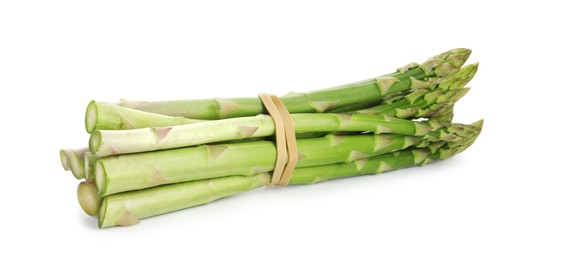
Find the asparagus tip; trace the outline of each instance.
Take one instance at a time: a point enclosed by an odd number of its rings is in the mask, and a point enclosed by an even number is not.
[[[474,63],[463,67],[458,74],[458,78],[453,86],[453,87],[458,89],[463,87],[469,83],[473,78],[477,72],[478,70],[479,63]]]
[[[434,75],[440,77],[450,76],[458,71],[469,57],[471,53],[471,50],[466,48],[457,48],[444,52],[429,59],[419,66],[425,71],[426,75],[430,76]]]
[[[90,181],[93,182],[95,177],[93,173],[93,163],[95,162],[96,156],[91,153],[92,152],[87,151],[84,155],[84,163],[85,179],[86,181]]]
[[[472,51],[471,49],[465,48],[457,48],[450,50],[443,53],[439,55],[441,57],[450,62],[454,63],[457,67],[461,67],[469,57],[471,55]]]
[[[484,120],[485,119],[480,119],[482,120],[479,120],[470,124],[470,125],[475,127],[479,130],[481,130],[483,126]]]
[[[479,62],[476,62],[462,67],[461,71],[462,71],[466,72],[464,74],[465,77],[473,78],[473,76],[477,73],[479,66]]]

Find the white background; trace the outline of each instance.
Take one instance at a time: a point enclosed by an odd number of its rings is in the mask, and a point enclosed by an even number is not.
[[[390,3],[347,1],[281,1],[275,4],[264,1],[205,1],[205,5],[179,1],[4,1],[0,2],[0,128],[1,144],[0,231],[2,259],[67,256],[82,259],[154,259],[177,258],[288,259],[293,258],[378,259],[563,259],[563,176],[561,168],[561,106],[562,70],[561,11],[550,1],[460,1],[396,1]],[[199,207],[148,219],[133,227],[97,230],[96,221],[82,213],[76,200],[77,181],[60,167],[58,149],[87,145],[82,116],[90,99],[113,102],[122,98],[150,100],[250,96],[263,92],[279,94],[329,87],[388,73],[401,66],[458,46],[474,49],[470,62],[481,62],[480,71],[469,85],[473,89],[457,104],[455,121],[468,123],[485,117],[485,130],[473,147],[448,161],[376,176],[359,177],[308,186],[256,190]]]

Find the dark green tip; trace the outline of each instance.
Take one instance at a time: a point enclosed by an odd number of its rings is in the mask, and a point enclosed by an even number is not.
[[[482,129],[484,121],[484,119],[480,119],[482,120],[479,120],[475,122],[470,124],[472,126],[480,130]]]
[[[431,76],[444,77],[452,75],[456,73],[463,65],[467,60],[471,53],[471,49],[461,48],[450,50],[435,56],[429,59],[425,62],[420,65],[420,66],[424,71],[427,76]]]
[[[445,55],[445,60],[450,63],[451,63],[456,67],[460,69],[463,65],[467,60],[471,54],[473,52],[469,49],[465,48],[457,48],[444,53],[441,55]]]
[[[443,90],[448,90],[459,89],[463,87],[469,83],[478,71],[479,62],[462,67],[455,75],[445,78],[447,79],[440,83],[438,87]]]

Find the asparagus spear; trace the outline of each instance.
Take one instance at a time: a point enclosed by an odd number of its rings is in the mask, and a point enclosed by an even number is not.
[[[127,130],[103,130],[95,131],[91,134],[89,143],[90,151],[100,157],[111,155],[160,150],[233,140],[270,136],[274,134],[275,125],[271,117],[267,115],[259,115],[252,117],[246,117],[204,122],[195,124]],[[309,133],[347,131],[358,132],[369,131],[375,133],[391,133],[414,136],[422,136],[435,128],[428,124],[378,115],[342,114],[323,114],[318,113],[314,114],[292,114],[296,134]]]
[[[270,174],[266,173],[262,173],[251,176],[234,176],[167,185],[136,191],[127,192],[104,197],[100,209],[99,222],[99,227],[103,228],[117,225],[124,226],[129,226],[139,223],[139,219],[145,218],[181,209],[209,203],[218,199],[247,191],[268,185],[270,181]]]
[[[120,106],[113,104],[101,102],[91,101],[86,109],[85,122],[86,131],[90,133],[95,130],[100,129],[132,129],[150,127],[177,125],[196,123],[202,121],[178,117],[174,117],[145,112]]]
[[[232,175],[251,175],[272,170],[275,163],[276,153],[275,144],[270,141],[258,141],[241,143],[213,145],[207,145],[151,152],[104,157],[97,160],[94,168],[96,184],[102,196],[130,190],[142,189],[165,184]],[[439,141],[455,141],[471,131],[450,127],[437,129],[420,137],[393,135],[376,135],[372,134],[360,135],[338,136],[330,135],[322,138],[298,139],[297,143],[300,157],[296,167],[303,167],[349,161],[360,159],[421,144],[424,140]]]
[[[270,173],[261,173],[251,176],[231,176],[173,184],[135,191],[125,192],[104,197],[100,208],[99,227],[104,228],[118,225],[127,226],[139,223],[139,220],[145,218],[181,209],[208,203],[217,199],[268,185],[270,181]],[[428,148],[409,149],[351,162],[295,169],[289,184],[309,184],[332,179],[374,173],[379,173],[428,163],[433,161],[446,159],[464,150],[472,144],[479,134],[478,132],[462,141],[443,144],[441,148],[434,151]],[[482,121],[472,124],[473,130],[481,131]]]
[[[440,81],[432,79],[445,77],[455,74],[472,52],[468,49],[459,48],[448,51],[433,57],[420,65],[410,64],[393,73],[383,76],[337,87],[305,93],[293,93],[281,98],[290,113],[306,113],[323,112],[356,104],[363,104],[363,108],[371,107],[380,103],[386,95],[391,95],[409,90],[427,88]],[[166,115],[198,119],[219,119],[252,116],[267,112],[258,98],[233,98],[231,99],[187,100],[152,102],[121,100],[120,105],[126,107]]]

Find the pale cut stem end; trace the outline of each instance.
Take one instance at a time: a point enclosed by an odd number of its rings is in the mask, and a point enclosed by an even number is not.
[[[94,167],[93,171],[94,175],[95,183],[99,192],[100,196],[104,196],[106,191],[106,187],[105,186],[106,182],[105,169],[102,162],[98,159],[94,161]]]
[[[84,160],[84,155],[88,150],[88,148],[83,148],[79,149],[61,149],[59,153],[64,170],[70,170],[76,179],[82,179],[85,177]]]
[[[101,143],[102,136],[100,132],[98,131],[92,131],[89,140],[89,148],[92,154],[97,155],[99,149],[102,142]]]
[[[61,163],[65,171],[69,171],[70,169],[69,161],[68,159],[67,150],[63,149],[61,149],[59,153],[60,157]]]
[[[98,120],[97,115],[98,114],[96,102],[95,101],[91,101],[88,105],[85,116],[85,124],[86,130],[89,134],[90,133],[95,130],[97,123]]]
[[[98,190],[96,186],[93,182],[88,181],[82,182],[78,185],[77,192],[78,201],[80,205],[84,212],[90,216],[97,217],[98,215],[102,199],[100,195],[98,194]]]

